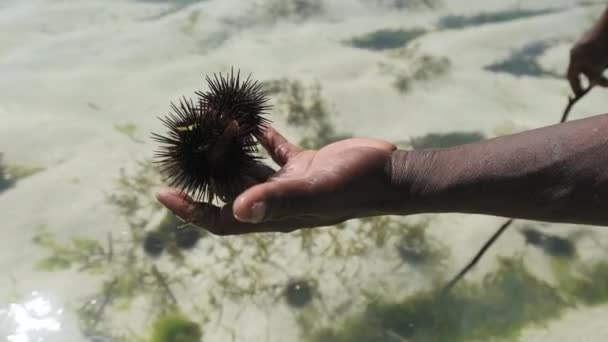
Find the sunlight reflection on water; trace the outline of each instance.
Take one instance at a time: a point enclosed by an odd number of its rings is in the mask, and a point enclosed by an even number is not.
[[[58,332],[61,328],[61,324],[60,320],[63,313],[63,308],[54,308],[50,300],[44,297],[38,291],[33,291],[30,298],[26,301],[22,303],[12,303],[5,307],[0,309],[0,331],[6,332],[7,341],[12,342],[33,342],[44,341],[49,333]]]

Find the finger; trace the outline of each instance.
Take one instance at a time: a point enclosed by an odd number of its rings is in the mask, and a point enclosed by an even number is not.
[[[216,235],[227,235],[234,231],[240,231],[245,232],[244,224],[233,218],[232,212],[231,208],[227,207],[221,208],[207,203],[197,202],[185,194],[175,189],[170,188],[161,190],[157,193],[157,199],[177,216],[188,223],[196,225],[201,227]]]
[[[157,193],[158,200],[176,215],[188,223],[198,226],[216,235],[234,235],[261,232],[286,232],[307,226],[301,222],[295,221],[274,222],[262,225],[250,224],[235,219],[232,206],[228,205],[221,208],[207,203],[197,202],[193,201],[189,196],[175,189],[163,189]]]
[[[301,148],[291,143],[271,126],[267,126],[265,130],[260,142],[263,146],[268,152],[272,158],[278,165],[282,166],[292,157],[298,153],[303,150]]]
[[[263,182],[266,181],[276,173],[276,170],[267,165],[262,163],[258,163],[253,167],[249,170],[248,175],[259,182]]]
[[[594,86],[598,85],[602,87],[607,87],[608,85],[608,79],[603,75],[601,71],[598,71],[592,75],[594,75],[594,77],[590,83],[590,86]]]
[[[579,96],[583,91],[581,83],[580,76],[579,78],[580,73],[577,68],[576,68],[571,64],[568,69],[567,73],[567,77],[570,84],[571,88],[576,96]]]
[[[176,189],[170,188],[165,188],[157,192],[156,196],[157,200],[175,214],[175,215],[184,220],[187,220],[188,214],[192,212],[192,208],[194,201],[186,194]]]
[[[255,185],[266,181],[271,177],[277,174],[275,170],[268,166],[262,163],[257,163],[251,167],[238,178],[227,184],[224,184],[220,189],[216,186],[212,186],[211,191],[217,194],[222,201],[226,203],[232,202],[238,195],[247,189]]]
[[[294,216],[309,213],[311,208],[318,203],[311,199],[311,185],[300,179],[292,179],[288,180],[278,180],[260,184],[252,187],[237,197],[233,205],[233,214],[236,219],[243,222],[254,223],[258,223],[273,220],[284,220]]]

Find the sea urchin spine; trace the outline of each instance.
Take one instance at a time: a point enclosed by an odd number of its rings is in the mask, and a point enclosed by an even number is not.
[[[197,92],[199,99],[196,103],[186,98],[181,99],[178,105],[171,103],[172,112],[160,119],[169,130],[166,136],[154,134],[152,138],[163,145],[156,153],[157,162],[170,185],[191,194],[196,200],[212,201],[216,195],[225,202],[230,201],[251,182],[250,174],[253,168],[259,165],[258,157],[253,154],[258,151],[256,138],[260,137],[268,120],[262,116],[269,107],[265,104],[267,100],[266,95],[259,84],[247,78],[244,82],[240,82],[240,77],[232,72],[226,80],[221,74],[212,80],[208,77],[210,92]]]
[[[268,100],[268,96],[260,83],[252,80],[250,76],[243,80],[240,76],[240,71],[235,72],[233,70],[225,77],[221,74],[214,74],[212,78],[208,76],[206,78],[209,88],[207,92],[198,91],[199,100],[212,110],[216,111],[227,119],[236,120],[243,131],[249,133],[254,137],[260,137],[264,128],[270,121],[264,116],[271,107],[267,104]]]

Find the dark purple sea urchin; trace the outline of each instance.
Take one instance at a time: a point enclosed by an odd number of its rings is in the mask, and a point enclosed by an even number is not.
[[[238,74],[232,72],[225,77],[220,74],[213,79],[207,78],[210,90],[206,92],[197,92],[199,99],[196,103],[189,99],[183,98],[178,105],[171,103],[172,112],[160,119],[169,130],[166,136],[154,134],[152,138],[163,145],[155,154],[162,173],[171,187],[176,187],[190,194],[197,200],[211,201],[216,196],[225,201],[231,201],[249,181],[248,174],[258,163],[256,138],[262,134],[264,127],[269,121],[263,116],[270,107],[266,105],[267,95],[258,83],[251,81],[249,77],[242,83]]]
[[[263,116],[271,107],[267,105],[268,95],[263,89],[261,84],[252,80],[250,76],[243,80],[241,79],[239,70],[236,74],[232,71],[224,77],[220,74],[218,75],[214,74],[212,79],[207,75],[206,80],[210,90],[206,92],[196,91],[200,101],[206,104],[208,108],[221,113],[231,119],[236,120],[243,132],[248,132],[254,137],[259,137],[262,133],[263,127],[270,122]]]

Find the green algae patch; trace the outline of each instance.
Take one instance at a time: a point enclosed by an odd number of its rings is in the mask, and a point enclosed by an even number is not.
[[[558,259],[552,261],[552,269],[554,274],[560,285],[560,289],[573,305],[586,305],[590,306],[602,304],[608,302],[608,262],[604,261],[589,265],[582,265]]]
[[[441,18],[438,26],[442,29],[462,29],[470,27],[477,27],[481,25],[501,23],[506,22],[523,19],[555,13],[559,11],[559,9],[544,9],[536,10],[514,9],[500,11],[481,13],[472,16],[454,15],[449,15]]]
[[[438,291],[420,292],[400,302],[376,302],[369,304],[363,313],[347,320],[336,330],[326,329],[317,333],[311,340],[317,342],[328,342],[433,341],[467,341],[496,339],[513,340],[517,338],[522,328],[530,324],[540,324],[548,320],[559,316],[561,310],[566,304],[558,290],[533,276],[523,265],[520,260],[502,260],[498,272],[487,276],[480,284],[462,284],[453,292],[441,297]]]
[[[14,184],[14,180],[10,179],[10,177],[8,173],[7,168],[3,163],[3,155],[4,154],[0,153],[0,192],[9,188],[13,186]]]
[[[36,263],[35,269],[39,271],[45,271],[49,272],[70,269],[73,265],[78,265],[81,271],[88,270],[94,273],[101,272],[102,265],[107,261],[107,252],[101,244],[96,240],[80,237],[73,237],[69,243],[64,243],[56,238],[55,235],[48,231],[45,226],[40,227],[32,238],[32,242],[36,245],[44,249],[48,252],[47,256]]]
[[[583,276],[576,281],[574,287],[573,296],[585,304],[590,305],[602,304],[608,301],[608,262],[601,262],[593,267],[583,270]]]
[[[412,41],[426,33],[424,29],[417,28],[408,30],[400,29],[382,29],[360,36],[353,38],[345,43],[357,48],[373,50],[378,50],[393,49],[405,46]]]
[[[1,192],[16,185],[19,180],[29,177],[45,170],[44,167],[30,165],[16,164],[7,164],[3,162],[3,155],[4,154],[0,153],[0,192]]]
[[[181,314],[173,313],[161,317],[157,319],[152,328],[152,332],[149,342],[200,342],[202,337],[200,325],[190,320]]]

